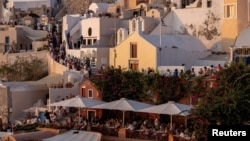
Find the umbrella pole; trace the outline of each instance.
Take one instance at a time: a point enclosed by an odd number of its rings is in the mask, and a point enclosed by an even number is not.
[[[170,115],[170,129],[172,129],[172,115]]]
[[[185,118],[185,126],[187,129],[187,115]]]
[[[80,110],[80,106],[79,108],[79,113],[78,120],[78,124],[76,125],[80,124],[80,112],[81,114]]]
[[[125,111],[123,111],[123,120],[122,127],[125,127]]]

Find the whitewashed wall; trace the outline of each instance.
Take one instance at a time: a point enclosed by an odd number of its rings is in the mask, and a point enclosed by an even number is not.
[[[49,98],[48,102],[49,104],[52,103],[60,101],[63,99],[66,99],[66,96],[70,96],[71,94],[75,96],[79,95],[79,82],[76,82],[72,88],[49,88]],[[49,106],[48,105],[49,110],[52,108],[54,108]]]

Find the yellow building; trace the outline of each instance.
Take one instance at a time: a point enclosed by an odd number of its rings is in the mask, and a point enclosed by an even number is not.
[[[210,53],[201,42],[201,41],[193,36],[189,35],[152,35],[146,34],[143,31],[144,22],[143,17],[137,17],[129,21],[129,30],[123,29],[125,28],[120,28],[117,32],[117,39],[118,43],[115,47],[110,49],[110,55],[109,62],[110,66],[114,66],[116,68],[120,67],[125,70],[136,70],[140,71],[142,70],[146,70],[149,68],[156,70],[160,66],[180,66],[184,63],[187,67],[187,68],[191,67],[196,60],[203,58],[209,55]]]
[[[228,52],[228,47],[233,46],[237,37],[249,24],[250,18],[250,13],[249,8],[250,4],[248,0],[224,0],[224,16],[222,28],[222,46],[224,50]]]
[[[141,24],[139,24],[139,20],[136,20],[136,23],[134,20],[133,27],[131,28],[135,28],[133,33],[132,33],[124,40],[114,48],[110,48],[110,63],[109,61],[110,66],[119,67],[120,67],[127,70],[129,69],[136,70],[140,70],[143,68],[150,68],[148,67],[155,69],[157,66],[156,56],[157,52],[157,48],[156,48],[149,42],[144,39],[140,34],[142,34],[140,28],[141,30]]]

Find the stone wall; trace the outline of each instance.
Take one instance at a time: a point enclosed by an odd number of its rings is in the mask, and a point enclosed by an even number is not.
[[[2,121],[2,123],[7,123],[9,114],[8,106],[9,102],[8,98],[9,99],[8,95],[9,93],[9,87],[1,86],[1,83],[0,85],[0,118]]]
[[[64,72],[65,71],[69,69],[65,66],[59,63],[54,60],[53,59],[48,53],[47,56],[48,57],[46,57],[48,61],[48,68],[49,74],[55,73],[58,74],[63,74]]]

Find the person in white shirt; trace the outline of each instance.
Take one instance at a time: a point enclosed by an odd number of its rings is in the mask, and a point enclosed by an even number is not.
[[[171,73],[170,69],[167,69],[166,74],[164,75],[169,76],[173,75],[172,74],[172,71]]]
[[[125,129],[131,130],[135,130],[135,127],[131,122],[128,127]]]

